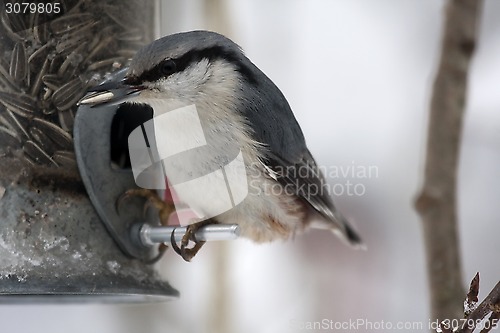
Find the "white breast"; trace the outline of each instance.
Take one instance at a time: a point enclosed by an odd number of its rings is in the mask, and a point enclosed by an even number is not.
[[[240,82],[233,65],[221,62],[217,62],[209,66],[208,62],[201,62],[188,73],[181,73],[174,75],[158,85],[144,91],[136,98],[137,102],[150,104],[154,111],[154,116],[167,122],[158,121],[155,128],[160,155],[167,156],[207,144],[207,149],[201,149],[198,154],[177,164],[172,162],[166,176],[177,184],[175,190],[180,200],[186,203],[201,217],[210,217],[217,215],[216,220],[221,223],[236,224],[240,225],[243,236],[260,242],[289,237],[303,228],[303,221],[306,213],[302,204],[294,197],[280,192],[275,180],[270,177],[261,161],[261,151],[264,146],[252,139],[251,131],[242,115],[234,109]],[[186,177],[184,165],[189,165],[190,172],[195,176],[188,181],[179,183],[176,179]],[[236,163],[236,156],[240,156],[241,164]],[[165,144],[166,148],[162,149],[161,144]],[[163,135],[165,131],[169,131],[168,135]],[[227,167],[232,162],[234,167]]]

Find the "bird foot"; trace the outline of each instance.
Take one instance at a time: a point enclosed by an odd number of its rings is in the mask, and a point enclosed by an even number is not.
[[[160,197],[156,191],[142,188],[128,190],[119,197],[116,203],[116,210],[118,211],[124,201],[133,197],[141,197],[147,199],[147,200],[144,206],[144,213],[151,206],[155,207],[159,213],[159,218],[162,225],[168,225],[168,221],[171,214],[175,212],[175,204],[166,202]],[[186,232],[181,239],[180,246],[176,244],[174,232],[171,235],[171,244],[174,251],[182,257],[185,261],[189,262],[195,256],[205,243],[205,241],[200,241],[196,239],[195,234],[200,228],[208,224],[212,224],[214,223],[211,219],[187,225]],[[168,248],[165,244],[160,244],[159,251],[159,255],[154,258],[151,262],[157,261]],[[189,248],[188,246],[190,242],[194,242],[194,246]]]
[[[118,213],[123,202],[133,197],[141,197],[147,200],[144,205],[143,214],[146,215],[147,210],[152,206],[157,209],[161,225],[168,225],[169,216],[176,210],[174,204],[165,202],[162,199],[155,190],[145,189],[140,188],[136,189],[130,189],[125,192],[117,199],[116,204],[116,209]],[[145,262],[148,264],[152,264],[156,262],[161,258],[168,248],[167,244],[161,243],[158,248],[158,254],[153,258]]]
[[[182,257],[185,261],[189,262],[195,256],[205,243],[205,241],[200,241],[196,239],[195,233],[202,227],[209,224],[213,224],[214,222],[210,220],[204,221],[188,225],[186,229],[186,232],[182,238],[180,244],[180,248],[177,244],[175,240],[175,233],[171,233],[171,244],[174,251]],[[193,247],[189,248],[187,247],[190,241],[195,243]]]
[[[168,225],[168,221],[171,214],[175,212],[175,208],[174,204],[165,202],[158,194],[157,191],[148,189],[137,188],[128,190],[119,197],[116,202],[116,209],[118,212],[123,202],[130,198],[135,197],[141,197],[147,200],[144,206],[144,215],[148,209],[148,208],[152,206],[157,209],[161,225]]]

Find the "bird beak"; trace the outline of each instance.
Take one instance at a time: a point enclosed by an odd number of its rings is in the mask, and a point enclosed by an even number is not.
[[[128,83],[124,75],[120,75],[120,77],[116,77],[97,86],[88,90],[87,94],[78,103],[78,105],[89,105],[93,107],[105,105],[107,106],[120,104],[138,95],[145,87],[141,85],[133,85]]]

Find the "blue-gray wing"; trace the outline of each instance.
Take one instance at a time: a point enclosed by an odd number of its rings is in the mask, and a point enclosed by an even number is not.
[[[314,159],[307,148],[302,131],[285,97],[273,82],[244,56],[240,59],[252,75],[246,78],[245,93],[239,97],[240,105],[251,129],[255,140],[263,144],[265,148],[265,157],[263,162],[274,178],[289,190],[294,191],[296,195],[302,199],[328,221],[332,223],[332,230],[336,226],[345,236],[350,243],[356,245],[362,244],[361,239],[351,227],[347,220],[336,209],[327,189],[325,180]]]
[[[288,161],[280,157],[273,153],[269,153],[265,164],[273,173],[273,177],[283,186],[287,186],[287,193],[292,192],[307,203],[316,211],[327,220],[333,223],[337,229],[341,232],[349,242],[354,245],[361,245],[362,241],[358,234],[352,228],[349,223],[341,213],[337,211],[330,196],[325,179],[320,169],[317,165],[314,159],[307,149],[302,156],[294,161]]]

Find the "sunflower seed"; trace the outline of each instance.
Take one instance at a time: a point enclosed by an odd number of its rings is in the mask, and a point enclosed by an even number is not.
[[[87,40],[89,36],[81,35],[77,35],[71,38],[61,39],[60,39],[56,45],[56,53],[59,54],[68,54],[71,52],[80,45],[85,42],[86,42],[86,38]]]
[[[104,10],[104,13],[123,29],[129,29],[131,24],[134,20],[127,17],[125,17],[124,12],[119,10],[116,6],[112,6],[107,5],[103,6]]]
[[[52,89],[45,88],[44,91],[44,93],[42,97],[42,102],[43,102],[50,100],[48,99],[51,98],[53,91]]]
[[[42,77],[42,79],[43,83],[49,88],[53,90],[57,90],[61,85],[61,81],[57,75],[55,74],[47,74]]]
[[[27,138],[29,138],[29,136],[25,129],[25,125],[22,124],[13,112],[7,109],[6,112],[6,113],[9,117],[7,118],[10,119],[12,125],[12,129],[19,133],[23,135]]]
[[[12,130],[13,130],[12,124],[10,124],[10,123],[1,113],[0,116],[0,126],[6,127]],[[1,111],[6,111],[5,109]]]
[[[17,30],[16,28],[12,26],[11,18],[19,16],[20,15],[13,15],[9,16],[6,12],[7,11],[2,11],[1,16],[1,21],[7,35],[15,42],[20,41],[24,41],[25,39],[21,34],[21,30]]]
[[[143,43],[144,38],[143,33],[140,29],[136,28],[134,29],[128,30],[122,33],[117,35],[117,39],[120,41],[127,42],[139,42]]]
[[[63,62],[63,58],[61,56],[57,56],[53,55],[55,56],[49,56],[48,58],[50,62],[48,73],[56,73],[58,69],[62,63]]]
[[[119,64],[125,62],[125,59],[121,57],[114,57],[112,58],[111,58],[94,62],[90,65],[87,67],[87,71],[94,71],[101,68],[113,65],[114,63],[118,63]]]
[[[70,151],[56,151],[53,155],[52,157],[54,161],[63,167],[75,167],[77,166],[76,162],[76,158],[74,152]]]
[[[57,110],[55,109],[51,103],[50,99],[53,91],[49,89],[45,89],[45,92],[42,97],[41,104],[42,113],[45,115],[50,115],[54,114]]]
[[[15,93],[1,92],[0,90],[0,102],[8,108],[14,113],[19,115],[23,117],[29,117],[33,115],[36,110],[36,101],[30,96],[26,94],[22,93]]]
[[[66,111],[58,111],[59,121],[60,124],[62,129],[68,132],[72,132],[73,131],[74,119],[74,115],[72,110],[68,110]]]
[[[51,140],[59,146],[64,149],[72,149],[73,145],[73,141],[71,135],[65,131],[60,127],[52,123],[40,118],[34,118],[32,123],[34,127],[35,126],[45,133]]]
[[[66,32],[64,36],[68,36],[65,38],[70,39],[77,38],[81,38],[85,37],[86,39],[90,39],[93,35],[92,29],[100,22],[97,21],[91,21],[93,22],[84,23],[77,25],[76,25]]]
[[[33,28],[38,21],[37,19],[37,15],[34,13],[30,13],[29,16],[29,29],[33,29]]]
[[[64,15],[50,22],[50,26],[51,30],[54,34],[59,35],[67,33],[83,24],[86,24],[93,21],[93,15],[89,13],[78,13],[74,14]]]
[[[59,150],[54,153],[54,155],[65,156],[63,157],[71,158],[75,159],[75,152],[73,151],[63,150]]]
[[[23,146],[24,153],[34,161],[37,163],[35,164],[41,164],[52,165],[57,167],[58,165],[47,153],[43,151],[43,149],[34,142],[30,140],[25,142]]]
[[[8,15],[8,20],[10,24],[12,31],[17,32],[23,32],[28,29],[27,28],[25,21],[25,16],[21,15]]]
[[[57,74],[59,77],[63,77],[66,71],[70,65],[77,67],[79,63],[81,63],[83,59],[82,52],[85,47],[86,47],[87,43],[88,42],[84,42],[68,55],[59,68]]]
[[[18,130],[17,132],[14,126],[8,118],[3,116],[4,115],[0,115],[0,127],[2,127],[6,128],[11,131],[17,134],[18,136]],[[6,110],[5,110],[3,111],[8,111]]]
[[[11,61],[9,69],[9,73],[11,77],[13,77],[16,82],[20,83],[25,80],[28,74],[28,61],[25,48],[23,43],[17,42],[14,46],[11,56]]]
[[[56,148],[53,141],[42,131],[39,128],[33,127],[29,130],[31,136],[36,143],[49,155],[51,155],[56,149]]]
[[[87,57],[85,58],[84,63],[88,62],[95,56],[100,52],[103,50],[107,50],[112,43],[114,39],[114,37],[112,36],[108,36],[100,41],[89,53]]]
[[[144,41],[140,41],[138,42],[128,42],[125,44],[128,49],[133,49],[137,51],[138,50],[145,45]]]
[[[8,147],[19,148],[21,144],[21,140],[18,135],[14,130],[1,126],[0,127],[0,142],[2,143],[1,147]]]
[[[103,32],[107,31],[108,34],[112,34],[112,31],[108,29],[107,28],[109,27],[105,27],[101,33],[99,34],[94,35],[88,45],[88,50],[93,49],[98,45],[100,40],[103,33]]]
[[[65,73],[71,63],[71,54],[73,54],[74,50],[70,55],[68,55],[59,68],[58,73],[57,71],[57,76],[61,77],[64,76]]]
[[[48,24],[46,23],[39,23],[40,19],[40,15],[37,11],[34,15],[32,26],[33,34],[33,36],[37,42],[41,44],[45,44],[49,39],[49,33]]]
[[[99,24],[99,21],[89,21],[91,22],[86,22],[76,25],[69,31],[67,32],[73,35],[82,35],[86,34],[88,35],[92,35],[92,31],[91,33],[92,28]]]
[[[0,33],[4,36],[5,52],[0,58],[0,143],[3,146],[3,138],[9,136],[22,148],[25,141],[26,158],[34,165],[47,164],[74,167],[73,141],[71,135],[74,119],[76,102],[84,95],[90,77],[102,77],[116,67],[121,68],[151,34],[149,22],[142,20],[144,4],[132,4],[133,2],[97,2],[93,0],[58,0],[64,14],[55,16],[50,22],[40,24],[45,17],[39,14],[18,15],[12,18],[3,11],[0,14]]]
[[[64,111],[69,109],[76,104],[85,93],[85,84],[79,77],[68,82],[62,86],[54,92],[52,97],[52,101],[56,108],[61,111]]]
[[[0,90],[8,91],[19,90],[15,88],[17,87],[12,86],[8,79],[0,72],[0,85],[1,89]]]
[[[121,49],[117,51],[118,54],[123,57],[127,59],[132,59],[135,55],[137,53],[137,49]]]
[[[32,168],[36,168],[37,167],[37,163],[28,156],[25,153],[24,156],[24,160],[26,164]]]
[[[42,79],[47,71],[49,66],[49,60],[47,59],[46,58],[36,78],[31,87],[31,95],[35,97],[38,96],[42,81]]]
[[[18,91],[19,89],[18,85],[16,83],[12,77],[6,69],[2,58],[0,58],[0,80],[3,86],[4,85],[9,90]]]
[[[39,56],[42,56],[42,58],[47,58],[49,52],[49,48],[54,45],[53,44],[52,42],[48,42],[40,47],[29,56],[28,61],[30,63],[32,63],[35,58]]]
[[[80,100],[77,104],[80,105],[94,104],[99,104],[104,103],[109,101],[114,97],[117,95],[111,91],[99,91],[97,92],[92,92]]]

